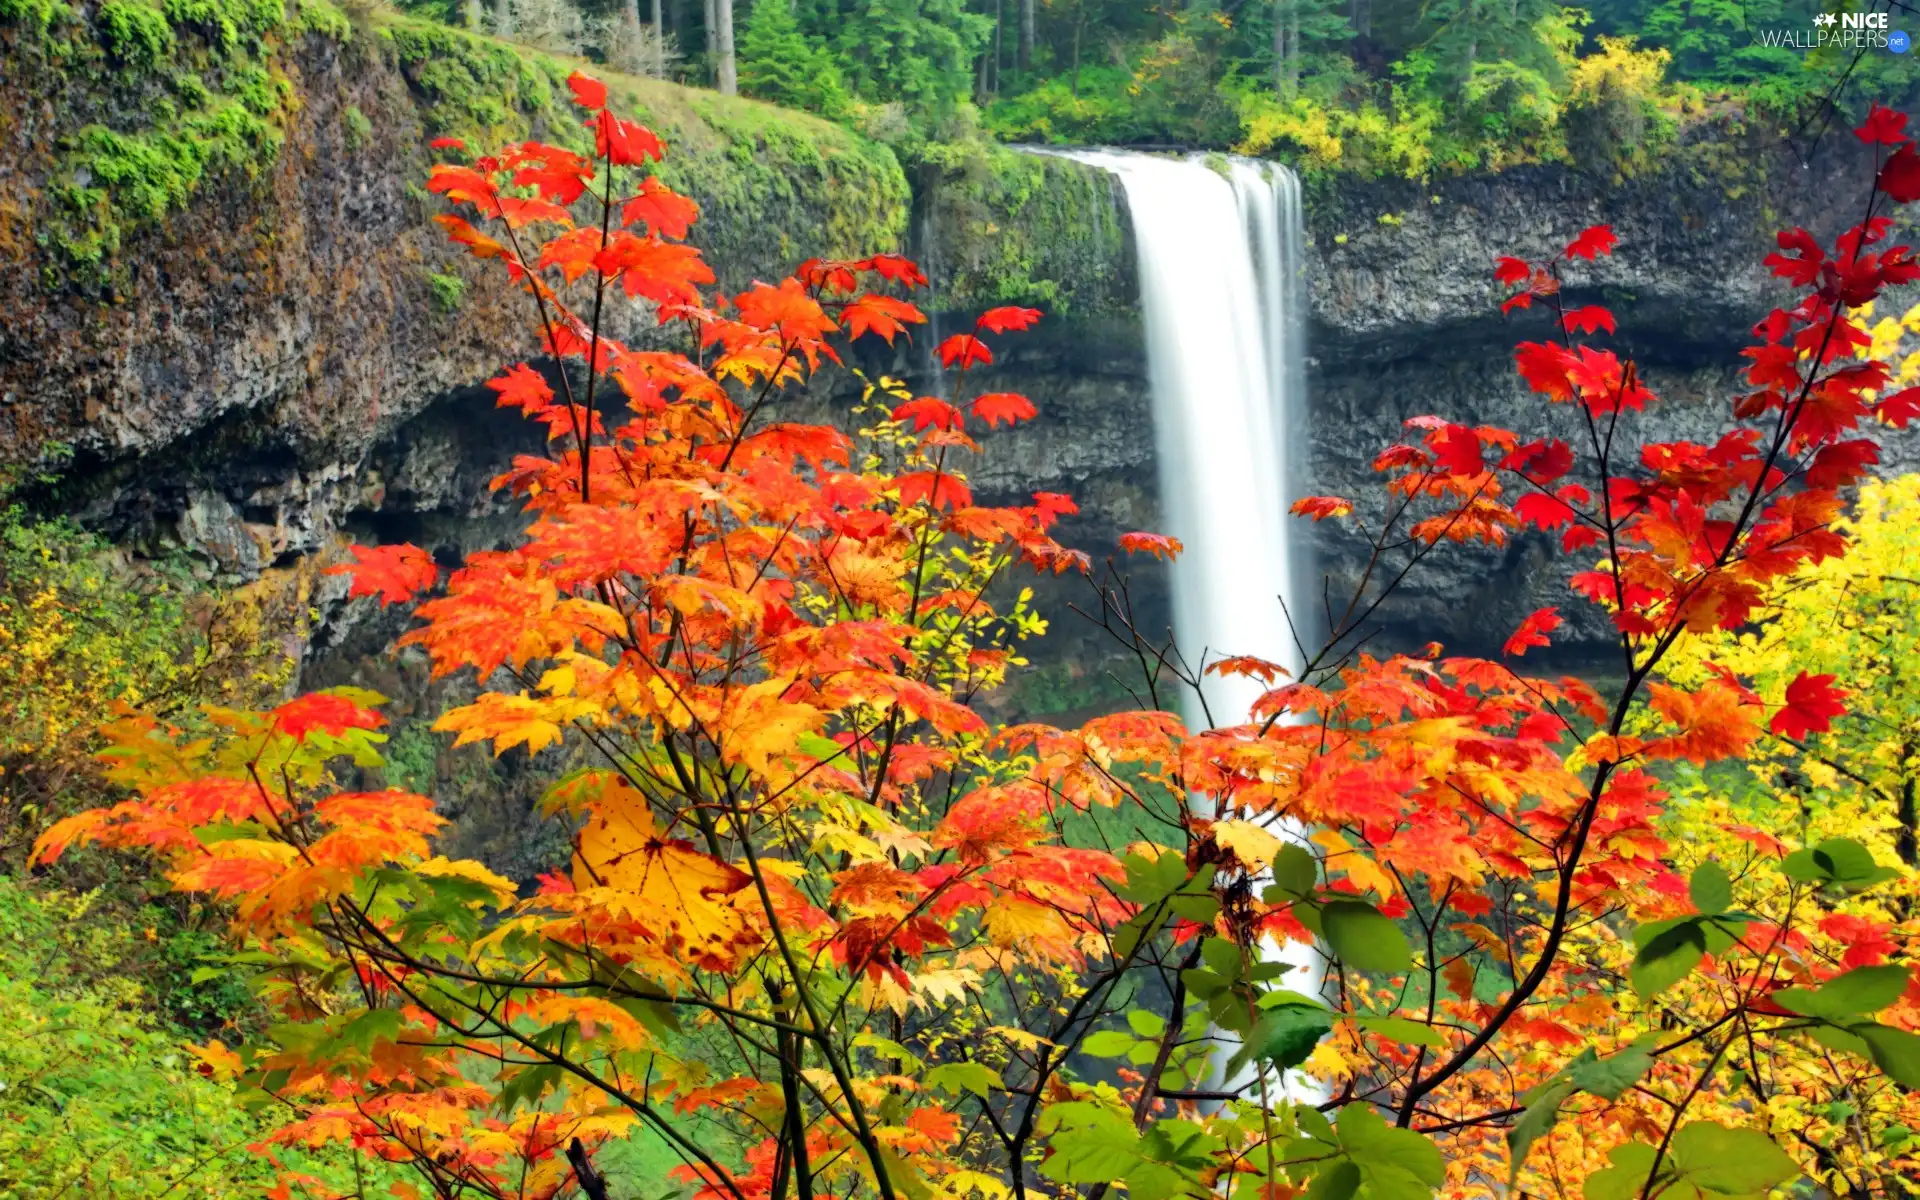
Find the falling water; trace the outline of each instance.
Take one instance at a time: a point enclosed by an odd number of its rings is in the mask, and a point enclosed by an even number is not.
[[[1226,655],[1252,654],[1294,668],[1300,656],[1287,617],[1302,618],[1308,607],[1294,601],[1304,580],[1287,514],[1290,436],[1303,428],[1302,242],[1298,179],[1283,167],[1229,159],[1223,172],[1206,160],[1087,150],[1071,156],[1115,173],[1124,187],[1134,226],[1150,374],[1165,531],[1179,538],[1186,548],[1172,569],[1175,633],[1190,666]],[[1265,686],[1248,678],[1208,678],[1204,695],[1189,701],[1185,715],[1191,728],[1241,724]],[[1298,944],[1270,953],[1296,969],[1284,977],[1285,986],[1313,995],[1323,986],[1318,953]],[[1317,1090],[1310,1080],[1293,1079],[1288,1090],[1302,1098]],[[1301,831],[1291,827],[1274,831],[1298,839]]]

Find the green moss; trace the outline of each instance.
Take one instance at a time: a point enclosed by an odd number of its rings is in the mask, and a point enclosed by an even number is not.
[[[290,32],[296,35],[315,34],[345,44],[353,40],[353,24],[344,11],[327,0],[296,0],[296,11],[290,26]]]
[[[1127,259],[1126,233],[1108,173],[1068,160],[975,143],[951,148],[924,166],[929,222],[924,234],[933,242],[940,293],[935,300],[943,309],[956,310],[1008,303],[1036,304],[1058,314],[1124,310],[1136,303],[1132,281],[1122,276]]]
[[[452,313],[460,308],[464,300],[466,288],[465,281],[454,275],[439,273],[429,273],[427,280],[436,306],[442,313]]]
[[[58,166],[44,191],[40,238],[52,251],[46,281],[108,282],[128,234],[172,219],[217,175],[243,185],[275,164],[300,101],[281,69],[298,38],[368,39],[374,61],[404,77],[425,139],[453,135],[476,147],[535,137],[588,151],[592,138],[569,99],[564,80],[579,64],[415,17],[381,12],[360,32],[327,0],[106,0],[98,20],[83,22],[56,14],[33,47],[50,78],[71,80],[73,131],[60,140]],[[702,243],[728,282],[818,254],[857,254],[902,246],[911,196],[892,152],[841,127],[757,102],[610,75],[617,107],[654,126],[671,148],[660,175],[696,198],[709,218]],[[340,115],[349,148],[373,145],[378,135],[366,112],[343,102]],[[8,13],[51,0],[0,0]]]
[[[350,150],[360,150],[370,141],[372,133],[372,122],[357,106],[348,105],[343,112],[343,123],[345,127],[346,143]]]
[[[0,0],[0,20],[26,25],[44,32],[58,19],[65,18],[71,11],[58,0]]]
[[[98,18],[103,42],[110,54],[129,67],[150,68],[172,55],[176,44],[172,27],[166,15],[143,0],[107,0],[99,9]]]

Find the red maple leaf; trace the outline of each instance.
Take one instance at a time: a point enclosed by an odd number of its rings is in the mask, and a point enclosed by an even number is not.
[[[1443,472],[1456,475],[1475,475],[1485,470],[1479,438],[1472,429],[1459,425],[1448,425],[1428,437],[1428,445],[1435,453],[1435,464]]]
[[[583,73],[576,71],[568,77],[567,84],[573,95],[574,103],[590,110],[603,110],[607,101],[607,88],[603,83]]]
[[[328,569],[330,575],[349,574],[352,578],[349,597],[380,596],[382,604],[404,603],[412,600],[417,593],[432,587],[437,580],[438,568],[429,554],[418,547],[403,543],[378,546],[352,545],[350,551],[356,561],[352,564],[339,564]]]
[[[1120,548],[1129,553],[1143,553],[1169,561],[1173,560],[1184,548],[1179,539],[1170,536],[1148,532],[1130,532],[1122,534],[1118,540]]]
[[[640,191],[621,207],[621,223],[629,227],[639,221],[659,236],[677,240],[684,239],[698,216],[698,203],[668,188],[655,176],[649,176],[642,185]]]
[[[1820,267],[1825,259],[1825,253],[1819,244],[1805,228],[1779,231],[1776,235],[1776,241],[1781,251],[1792,251],[1792,255],[1777,252],[1766,256],[1764,263],[1774,274],[1801,288],[1810,286],[1818,276]]]
[[[1591,260],[1610,253],[1619,241],[1610,225],[1602,224],[1584,229],[1562,252],[1570,259],[1581,258]]]
[[[1911,144],[1904,144],[1896,151],[1881,170],[1878,180],[1878,186],[1888,197],[1897,203],[1909,203],[1920,198],[1920,155],[1916,154]]]
[[[1614,315],[1606,308],[1595,305],[1590,305],[1568,310],[1563,317],[1564,324],[1571,330],[1590,334],[1600,329],[1612,334],[1617,330]]]
[[[915,432],[921,432],[931,427],[946,431],[961,428],[964,422],[963,415],[959,409],[935,397],[919,397],[903,403],[894,409],[892,415],[896,421],[912,421]]]
[[[975,363],[990,364],[994,361],[992,352],[986,344],[971,334],[962,334],[950,337],[940,344],[937,351],[944,367],[952,367],[958,364],[963,371]]]
[[[1038,309],[1010,306],[1004,306],[987,310],[978,319],[977,328],[994,333],[1017,332],[1032,327],[1042,317]]]
[[[1910,141],[1904,131],[1908,118],[1906,114],[1888,108],[1876,102],[1871,105],[1870,112],[1864,123],[1853,131],[1858,140],[1868,144],[1903,145]]]
[[[918,472],[899,476],[895,481],[902,506],[910,506],[926,500],[934,507],[956,509],[972,504],[972,494],[965,484],[950,474],[943,472]]]
[[[972,414],[982,420],[991,428],[1003,421],[1009,426],[1036,416],[1038,412],[1028,398],[1017,393],[987,393],[976,398],[971,407]]]
[[[868,293],[856,299],[843,310],[841,315],[849,338],[858,338],[868,332],[879,334],[890,346],[896,333],[904,332],[907,324],[925,323],[926,317],[917,307],[903,300],[875,293]]]
[[[872,270],[887,280],[911,287],[925,286],[928,280],[916,263],[902,255],[892,254],[876,254],[868,261]]]
[[[1784,706],[1770,719],[1769,727],[1775,734],[1795,740],[1803,739],[1810,734],[1828,732],[1833,719],[1845,714],[1846,708],[1842,701],[1848,692],[1831,686],[1835,676],[1831,674],[1810,675],[1803,669],[1786,689]]]
[[[1527,616],[1504,644],[1503,651],[1510,656],[1522,656],[1529,648],[1549,646],[1550,640],[1546,635],[1560,626],[1562,621],[1555,607],[1546,607],[1537,610]]]
[[[361,706],[346,696],[331,692],[317,692],[298,697],[272,710],[276,730],[301,741],[310,733],[316,731],[336,736],[348,729],[373,729],[384,723],[384,718],[376,712]]]
[[[1920,416],[1920,387],[1910,387],[1895,392],[1879,401],[1874,410],[1880,419],[1898,429],[1903,429],[1916,418]]]
[[[1549,482],[1567,473],[1575,463],[1571,447],[1562,439],[1547,439],[1528,443],[1510,452],[1500,464],[1502,468],[1517,472],[1538,483]]]
[[[1354,510],[1352,503],[1344,498],[1333,496],[1308,496],[1296,501],[1291,507],[1292,514],[1309,517],[1316,521],[1344,515]]]
[[[1497,281],[1505,284],[1516,285],[1526,282],[1532,272],[1532,266],[1525,260],[1511,256],[1501,256],[1496,261],[1494,273]]]
[[[615,117],[610,112],[602,111],[595,123],[596,157],[605,159],[617,166],[637,165],[649,159],[657,161],[664,156],[664,148],[656,135],[645,126]]]

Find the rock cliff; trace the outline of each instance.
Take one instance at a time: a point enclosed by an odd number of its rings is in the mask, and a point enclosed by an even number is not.
[[[433,136],[465,136],[488,146],[516,137],[581,138],[562,82],[574,65],[391,14],[351,21],[319,0],[249,6],[220,34],[129,0],[23,16],[0,2],[0,269],[13,283],[0,336],[0,470],[54,475],[33,497],[151,549],[184,548],[213,576],[246,579],[271,563],[318,550],[353,515],[381,512],[388,483],[373,458],[417,414],[527,353],[522,303],[449,247],[429,218],[441,205],[423,191]],[[702,203],[702,246],[724,281],[737,285],[803,255],[897,248],[908,224],[908,185],[890,151],[824,122],[759,104],[642,80],[618,81],[619,103],[654,126],[671,149],[659,173]],[[143,34],[169,57],[143,56],[121,27],[135,10],[158,22]],[[402,498],[445,487],[401,477]]]

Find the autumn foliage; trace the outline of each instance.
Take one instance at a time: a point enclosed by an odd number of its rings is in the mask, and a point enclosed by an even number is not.
[[[846,430],[784,419],[851,339],[912,336],[921,271],[899,256],[802,263],[789,278],[723,295],[689,237],[697,210],[646,172],[665,147],[576,76],[592,151],[529,142],[432,173],[448,235],[525,293],[548,369],[514,365],[489,386],[548,432],[549,455],[520,458],[494,485],[523,497],[531,524],[512,549],[475,553],[446,578],[414,547],[358,549],[354,593],[420,605],[406,642],[483,687],[437,728],[501,752],[583,744],[594,762],[551,786],[545,807],[575,830],[571,860],[527,889],[434,849],[443,821],[426,795],[339,790],[344,767],[379,763],[378,697],[339,689],[258,712],[215,712],[218,737],[191,740],[151,718],[114,726],[106,760],[131,798],[54,826],[41,856],[87,840],[159,855],[173,884],[231,904],[236,942],[275,1023],[245,1047],[201,1046],[205,1069],[274,1097],[287,1119],[268,1144],[338,1144],[417,1169],[418,1196],[605,1196],[597,1157],[610,1140],[643,1135],[670,1147],[699,1200],[1063,1195],[1398,1200],[1429,1196],[1754,1197],[1805,1174],[1853,1194],[1909,1195],[1920,1161],[1890,1129],[1920,1126],[1920,995],[1907,970],[1909,876],[1839,833],[1805,845],[1785,817],[1729,830],[1701,822],[1674,782],[1772,743],[1820,736],[1848,711],[1848,680],[1808,670],[1763,693],[1725,667],[1667,674],[1670,656],[1770,615],[1784,582],[1845,556],[1844,495],[1878,461],[1872,431],[1916,415],[1849,311],[1920,275],[1885,211],[1920,195],[1905,119],[1878,111],[1861,131],[1884,158],[1872,209],[1831,247],[1793,230],[1768,264],[1799,292],[1757,325],[1730,425],[1712,444],[1634,442],[1633,420],[1655,400],[1633,367],[1599,342],[1613,315],[1562,303],[1565,270],[1616,248],[1600,225],[1547,261],[1500,260],[1510,310],[1541,327],[1516,362],[1563,432],[1538,439],[1426,417],[1377,458],[1386,507],[1310,496],[1295,511],[1353,525],[1389,581],[1447,545],[1543,529],[1585,563],[1567,603],[1601,605],[1618,631],[1619,687],[1516,673],[1561,625],[1555,608],[1526,618],[1499,661],[1353,650],[1383,584],[1331,612],[1327,648],[1289,665],[1239,655],[1192,665],[1126,619],[1125,583],[1053,539],[1068,497],[981,506],[965,476],[978,431],[1036,415],[1018,394],[967,394],[967,374],[1039,314],[1002,307],[937,347],[959,386],[949,401],[869,381]],[[1120,712],[1073,729],[989,724],[976,707],[1039,628],[1016,574],[1087,572],[1110,630],[1138,652],[1155,690],[1251,676],[1267,688],[1250,712],[1195,730],[1167,711]],[[640,349],[607,336],[619,301],[643,302],[664,331]],[[1289,973],[1274,951],[1291,941],[1325,964],[1325,987]],[[1136,562],[1178,556],[1178,541],[1144,532],[1121,541]],[[1850,1105],[1823,1142],[1793,1112]],[[1850,899],[1875,890],[1900,902],[1862,911]]]

